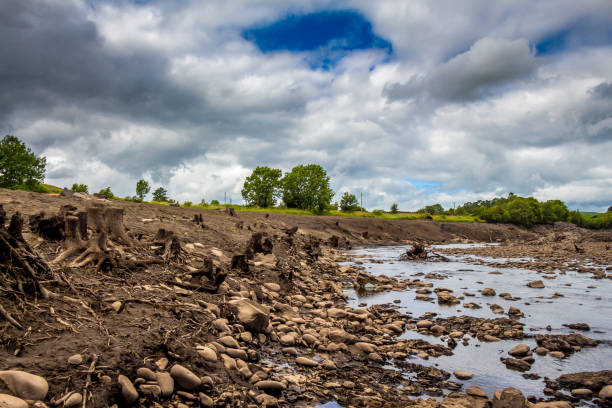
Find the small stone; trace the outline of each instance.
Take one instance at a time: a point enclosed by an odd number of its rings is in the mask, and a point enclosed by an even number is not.
[[[82,403],[82,397],[81,393],[75,392],[71,395],[65,400],[64,404],[64,408],[70,408],[80,406]],[[2,407],[1,403],[0,407]]]
[[[515,357],[522,357],[527,355],[530,351],[530,349],[528,345],[523,344],[519,344],[508,351],[508,354]]]
[[[138,398],[138,393],[131,381],[127,377],[123,375],[118,375],[118,382],[121,388],[121,393],[124,401],[129,405],[133,404]]]
[[[119,313],[123,305],[121,301],[116,301],[111,304],[111,308],[116,311],[115,312]]]
[[[155,373],[157,381],[160,387],[162,396],[167,397],[171,395],[174,391],[174,380],[170,374],[166,372],[159,372]]]
[[[266,391],[276,392],[281,391],[285,389],[285,386],[280,382],[272,380],[263,380],[255,383],[255,386],[260,389]]]
[[[316,361],[309,359],[305,357],[297,357],[295,361],[297,364],[310,367],[314,367],[318,366],[318,363]]]
[[[228,324],[228,320],[223,318],[219,318],[212,321],[212,323],[213,327],[214,327],[221,332],[229,332],[231,331]]]
[[[6,370],[4,371],[0,371],[0,380],[4,381],[8,388],[17,396],[26,400],[44,400],[47,394],[49,386],[47,382],[43,377],[17,370]]]
[[[200,387],[201,381],[199,377],[195,375],[192,371],[176,363],[171,369],[170,374],[173,378],[179,388],[189,391],[194,390]]]
[[[150,369],[146,367],[141,367],[139,368],[138,368],[136,373],[138,377],[142,378],[148,381],[156,381],[157,379],[156,374]]]
[[[0,394],[0,407],[3,408],[28,408],[28,403],[22,399],[11,395],[5,394]]]
[[[485,341],[490,342],[496,342],[501,340],[497,337],[490,335],[489,336],[488,334],[483,337]]]
[[[218,342],[227,347],[232,348],[239,348],[240,346],[238,342],[233,337],[229,336],[225,336],[218,339]]]
[[[281,288],[279,284],[271,282],[264,283],[264,285],[268,290],[275,292],[280,292]]]
[[[526,401],[522,393],[518,390],[514,388],[507,388],[503,390],[498,390],[494,392],[492,408],[526,408]]]
[[[163,357],[156,361],[155,364],[158,369],[163,371],[164,370],[166,369],[169,363],[169,360],[165,357]]]
[[[471,386],[467,388],[466,387],[466,392],[469,396],[470,395],[478,397],[487,397],[487,395],[480,387],[476,386]]]
[[[289,334],[284,334],[286,335],[281,336],[279,340],[282,346],[293,346],[295,343],[295,338],[293,335]]]
[[[563,352],[559,351],[550,351],[549,354],[552,357],[556,358],[561,359],[565,358],[565,354]]]
[[[592,391],[589,389],[583,388],[580,388],[576,389],[572,389],[571,392],[572,396],[582,399],[587,399],[592,397]]]
[[[161,394],[161,390],[160,386],[151,384],[143,384],[139,386],[139,389],[142,395],[153,399],[159,399],[159,398]]]
[[[375,352],[373,352],[368,354],[368,359],[372,361],[382,363],[384,360],[380,354]]]
[[[78,365],[82,364],[83,360],[83,358],[81,354],[77,354],[70,356],[67,361],[69,364],[74,365]]]
[[[544,347],[539,347],[534,351],[539,355],[546,355],[548,353],[548,349],[547,349]]]
[[[200,391],[199,396],[200,403],[203,407],[208,408],[210,408],[214,406],[214,402],[212,398],[205,394],[201,392]]]
[[[605,385],[599,392],[599,397],[605,400],[608,399],[608,400],[612,400],[612,385]]]
[[[427,320],[421,320],[416,323],[416,327],[419,328],[430,328],[433,324],[431,321]]]
[[[355,387],[355,383],[351,381],[347,380],[342,383],[343,388],[352,389]]]
[[[285,347],[284,349],[283,347],[281,351],[285,354],[296,356],[298,355],[298,352],[296,348],[292,347]]]
[[[494,289],[490,288],[484,288],[481,293],[484,296],[495,296],[496,293]]]
[[[467,380],[472,378],[473,377],[473,373],[468,372],[464,371],[454,371],[454,376],[460,380]]]
[[[536,281],[533,281],[528,283],[527,286],[531,288],[543,288],[545,287],[542,281],[540,280]]]
[[[215,362],[219,359],[218,358],[216,351],[209,347],[205,346],[197,350],[197,353],[207,361],[211,362]]]

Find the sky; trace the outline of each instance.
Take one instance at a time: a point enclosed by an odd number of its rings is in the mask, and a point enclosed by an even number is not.
[[[48,160],[46,182],[60,187],[86,183],[92,192],[108,186],[119,196],[135,195],[136,181],[142,178],[167,189],[170,197],[181,202],[230,198],[240,204],[242,183],[256,166],[270,166],[287,171],[299,164],[317,163],[326,168],[338,201],[343,191],[361,195],[366,209],[387,209],[396,202],[401,210],[413,210],[437,202],[446,207],[512,193],[544,199],[562,199],[573,209],[603,212],[612,202],[612,0],[410,0],[278,0],[211,1],[185,0],[1,0],[0,5],[0,134],[15,135]]]

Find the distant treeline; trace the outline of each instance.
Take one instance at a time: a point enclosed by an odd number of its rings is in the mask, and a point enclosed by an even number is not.
[[[495,223],[510,223],[525,226],[531,226],[537,224],[552,224],[559,221],[570,222],[578,226],[593,229],[612,228],[612,211],[591,216],[585,216],[578,211],[570,211],[562,200],[550,200],[541,202],[532,197],[521,197],[511,193],[506,197],[499,197],[489,200],[481,200],[474,202],[467,202],[461,206],[454,209],[444,210],[440,204],[429,205],[417,211],[421,213],[456,215],[470,215],[478,217],[485,221]]]

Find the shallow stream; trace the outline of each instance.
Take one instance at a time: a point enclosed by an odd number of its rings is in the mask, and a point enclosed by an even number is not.
[[[464,308],[461,304],[452,306],[438,305],[435,294],[430,295],[435,301],[415,300],[415,289],[377,293],[361,296],[353,290],[347,290],[348,304],[353,307],[376,304],[392,304],[397,306],[399,311],[417,318],[428,312],[437,313],[437,317],[459,316],[463,315],[488,318],[508,317],[508,314],[494,314],[488,306],[494,303],[502,306],[506,313],[511,305],[518,308],[525,314],[519,321],[525,324],[524,330],[525,336],[534,336],[538,333],[565,334],[573,332],[562,324],[587,323],[592,329],[588,332],[578,332],[602,342],[596,348],[585,348],[562,360],[534,354],[536,361],[527,373],[538,373],[542,378],[538,380],[525,379],[521,372],[510,370],[500,361],[500,357],[509,357],[507,353],[513,346],[523,343],[536,348],[535,337],[489,343],[470,338],[467,347],[459,341],[452,356],[445,356],[423,360],[413,356],[420,364],[431,365],[449,372],[460,370],[472,372],[475,376],[469,381],[458,381],[466,386],[477,385],[491,396],[494,390],[511,386],[519,389],[526,395],[543,396],[544,376],[554,379],[563,374],[585,371],[597,371],[612,368],[612,283],[608,280],[594,280],[589,273],[580,273],[572,271],[547,275],[527,268],[529,259],[505,259],[470,256],[447,256],[449,262],[398,261],[398,256],[407,250],[408,246],[391,246],[354,250],[349,254],[372,275],[384,275],[401,279],[419,279],[433,283],[432,290],[438,287],[451,289],[456,297],[464,296],[467,291],[475,296],[465,296],[461,303],[470,302],[480,304],[481,309]],[[440,343],[439,337],[424,335],[408,330],[401,337],[412,339],[420,338],[432,343]],[[516,301],[507,300],[499,296],[487,297],[480,294],[483,288],[492,288],[498,293],[509,292]],[[502,268],[483,265],[481,261],[494,263],[525,262],[525,268],[508,267]],[[545,285],[544,289],[529,288],[526,283],[541,279]],[[464,247],[471,244],[455,244],[431,247],[429,251],[447,247]],[[428,279],[424,276],[433,272],[444,279]],[[546,330],[547,325],[551,325],[551,331]],[[548,280],[544,276],[555,277]],[[555,293],[564,295],[558,298]]]

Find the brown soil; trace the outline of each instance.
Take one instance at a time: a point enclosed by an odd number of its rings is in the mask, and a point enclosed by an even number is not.
[[[22,297],[0,284],[0,305],[23,326],[23,330],[0,318],[0,370],[15,369],[43,376],[50,383],[47,404],[74,390],[88,397],[83,407],[123,405],[117,378],[121,374],[135,381],[138,367],[157,369],[154,362],[168,358],[168,370],[177,362],[201,376],[211,376],[212,384],[197,389],[213,399],[215,406],[263,406],[262,394],[245,376],[224,367],[223,361],[207,362],[198,355],[195,347],[216,341],[222,331],[211,323],[217,318],[216,305],[224,317],[226,301],[233,296],[250,297],[271,308],[272,331],[241,337],[247,330],[229,318],[230,334],[239,339],[242,349],[248,352],[248,369],[264,378],[282,380],[287,389],[266,402],[283,406],[309,406],[335,399],[345,406],[404,406],[415,404],[397,386],[419,391],[446,381],[448,373],[413,365],[418,378],[409,381],[382,366],[388,356],[421,352],[434,356],[447,353],[448,349],[418,341],[397,341],[383,333],[395,335],[413,321],[388,307],[369,307],[364,321],[357,313],[347,312],[340,288],[357,280],[358,270],[337,267],[342,247],[414,242],[509,241],[526,243],[524,256],[540,256],[542,237],[549,237],[552,229],[528,230],[511,226],[470,223],[441,223],[424,220],[411,221],[239,212],[233,216],[224,211],[190,209],[115,201],[104,204],[125,210],[124,222],[134,246],[111,245],[126,261],[106,269],[93,266],[69,267],[67,261],[52,266],[52,275],[39,283],[57,296],[49,298]],[[44,261],[51,262],[65,248],[62,242],[46,240],[29,231],[26,219],[43,211],[52,216],[66,203],[85,211],[85,200],[0,189],[0,201],[9,217],[19,210],[26,218],[23,238]],[[304,336],[294,345],[301,356],[318,356],[334,361],[335,368],[297,366],[292,355],[283,353],[279,338],[286,332],[295,332]],[[211,258],[218,273],[228,274],[218,294],[189,283],[190,275],[207,266],[206,260]],[[138,405],[199,406],[200,396],[181,392],[159,400],[141,395]],[[155,246],[158,230],[172,231],[183,249],[174,257],[163,256]],[[609,261],[604,242],[582,229],[579,245],[591,253],[597,249]],[[254,233],[260,233],[272,243],[272,255],[265,255],[265,242],[255,255],[246,249]],[[328,333],[337,327],[355,338],[337,342],[340,350],[329,349]],[[379,357],[366,354],[351,345],[357,340],[376,344]],[[559,251],[572,252],[574,237],[558,244]],[[71,366],[67,361],[73,354],[82,354],[84,362]],[[313,329],[318,338],[316,343],[308,343],[305,334]],[[144,265],[128,261],[158,259],[163,261]],[[280,290],[276,292],[263,284],[280,284]],[[119,313],[110,305],[121,301]],[[332,309],[346,310],[332,317]],[[0,381],[0,393],[8,392]],[[562,252],[553,252],[551,256],[563,257]]]

